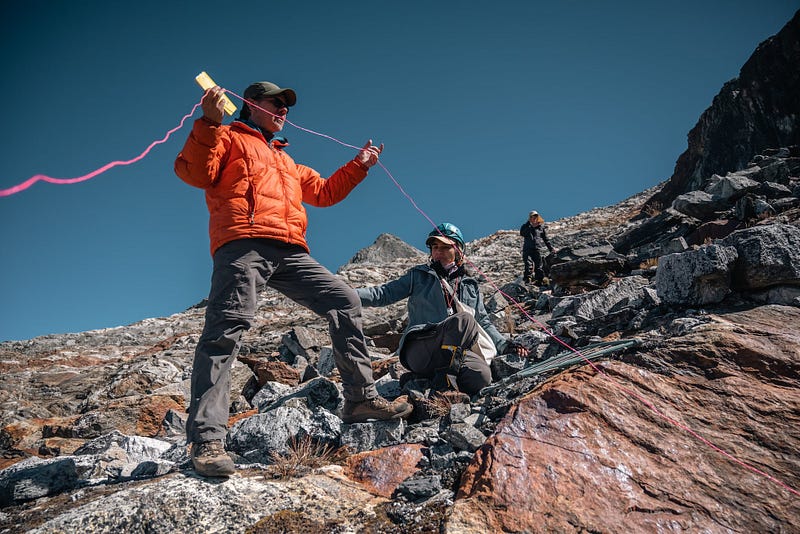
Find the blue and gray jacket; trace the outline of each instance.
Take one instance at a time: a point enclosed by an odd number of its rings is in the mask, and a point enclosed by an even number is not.
[[[423,264],[412,268],[399,278],[379,286],[358,288],[357,292],[363,307],[381,307],[408,298],[408,326],[401,339],[398,350],[398,354],[408,333],[421,330],[448,318],[448,306],[437,274],[431,266]],[[475,279],[466,276],[461,278],[457,286],[457,294],[459,301],[475,310],[475,318],[492,339],[499,353],[502,353],[507,341],[492,323],[484,306],[478,283]]]

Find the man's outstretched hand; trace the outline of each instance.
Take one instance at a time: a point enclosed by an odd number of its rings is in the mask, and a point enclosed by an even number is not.
[[[354,159],[357,162],[367,168],[369,168],[377,164],[379,157],[382,152],[384,147],[383,142],[379,146],[373,145],[371,138],[362,148]]]

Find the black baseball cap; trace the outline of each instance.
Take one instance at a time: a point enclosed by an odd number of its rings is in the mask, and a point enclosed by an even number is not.
[[[255,101],[270,97],[281,97],[289,108],[296,104],[296,94],[294,90],[290,88],[282,88],[275,84],[267,81],[256,82],[247,87],[244,93],[245,100]]]

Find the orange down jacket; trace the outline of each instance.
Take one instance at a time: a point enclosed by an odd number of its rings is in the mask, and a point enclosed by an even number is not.
[[[318,207],[330,206],[344,199],[354,187],[366,177],[368,168],[354,161],[348,162],[327,179],[322,178],[315,170],[297,163],[282,149],[287,145],[276,139],[268,142],[260,132],[237,120],[230,125],[215,125],[203,118],[196,120],[190,135],[175,162],[175,173],[189,185],[204,189],[209,215],[209,230],[212,257],[217,248],[230,241],[245,238],[268,238],[299,245],[308,250],[306,239],[307,217],[303,202]]]

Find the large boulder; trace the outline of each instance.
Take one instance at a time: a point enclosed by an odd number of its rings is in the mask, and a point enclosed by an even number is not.
[[[678,196],[672,203],[672,208],[682,213],[701,220],[706,220],[713,217],[716,213],[724,210],[729,207],[729,203],[724,199],[720,199],[705,191],[695,190]]]
[[[742,221],[735,219],[720,219],[707,222],[703,224],[699,227],[686,238],[686,242],[688,246],[708,244],[715,239],[720,239],[726,237],[735,230],[743,227]]]
[[[96,485],[109,481],[129,479],[146,472],[148,477],[163,475],[171,469],[173,462],[162,460],[162,456],[172,447],[169,443],[155,439],[138,436],[127,436],[115,431],[91,441],[81,447],[72,455],[46,459],[31,457],[0,471],[0,506],[15,504],[84,486]]]
[[[736,249],[730,246],[708,245],[698,249],[677,254],[671,254],[660,258],[655,282],[658,295],[664,303],[687,306],[704,305],[721,302],[730,292],[733,265],[737,257]]]
[[[784,224],[772,224],[740,230],[731,234],[720,242],[724,246],[729,246],[736,249],[739,259],[736,264],[733,275],[734,287],[738,289],[758,289],[785,284],[800,285],[800,227]]]
[[[625,260],[615,257],[582,257],[577,259],[556,264],[551,267],[549,276],[551,281],[561,287],[599,287],[607,284],[614,276],[623,272],[625,265]]]
[[[230,429],[227,438],[227,448],[251,462],[270,463],[276,454],[286,454],[291,450],[292,440],[300,439],[306,436],[312,436],[316,441],[338,447],[342,423],[340,419],[326,410],[320,408],[311,412],[299,398],[293,400],[267,412],[257,414],[239,421]]]
[[[315,473],[296,479],[266,480],[256,472],[253,476],[233,477],[213,481],[177,473],[149,483],[120,487],[118,491],[110,494],[79,493],[62,505],[54,504],[60,512],[51,517],[37,517],[34,528],[23,530],[30,534],[94,532],[137,532],[170,533],[206,532],[211,533],[278,532],[356,532],[367,524],[377,532],[387,532],[393,525],[385,516],[379,516],[384,499],[377,497],[331,468],[327,473]]]
[[[737,173],[732,173],[718,180],[706,188],[706,192],[712,195],[712,198],[718,201],[722,205],[730,205],[743,196],[748,193],[757,191],[760,187],[759,182],[751,179],[744,175]]]
[[[627,306],[637,306],[643,304],[646,298],[644,290],[650,282],[645,278],[640,276],[630,276],[619,280],[605,288],[579,295],[562,298],[554,308],[552,312],[552,318],[554,319],[564,316],[572,316],[580,320],[588,320],[603,316],[615,309]]]
[[[16,464],[0,472],[0,507],[4,507],[55,494],[77,487],[80,481],[78,470],[74,457],[65,457],[50,459],[43,459],[31,457]]]

